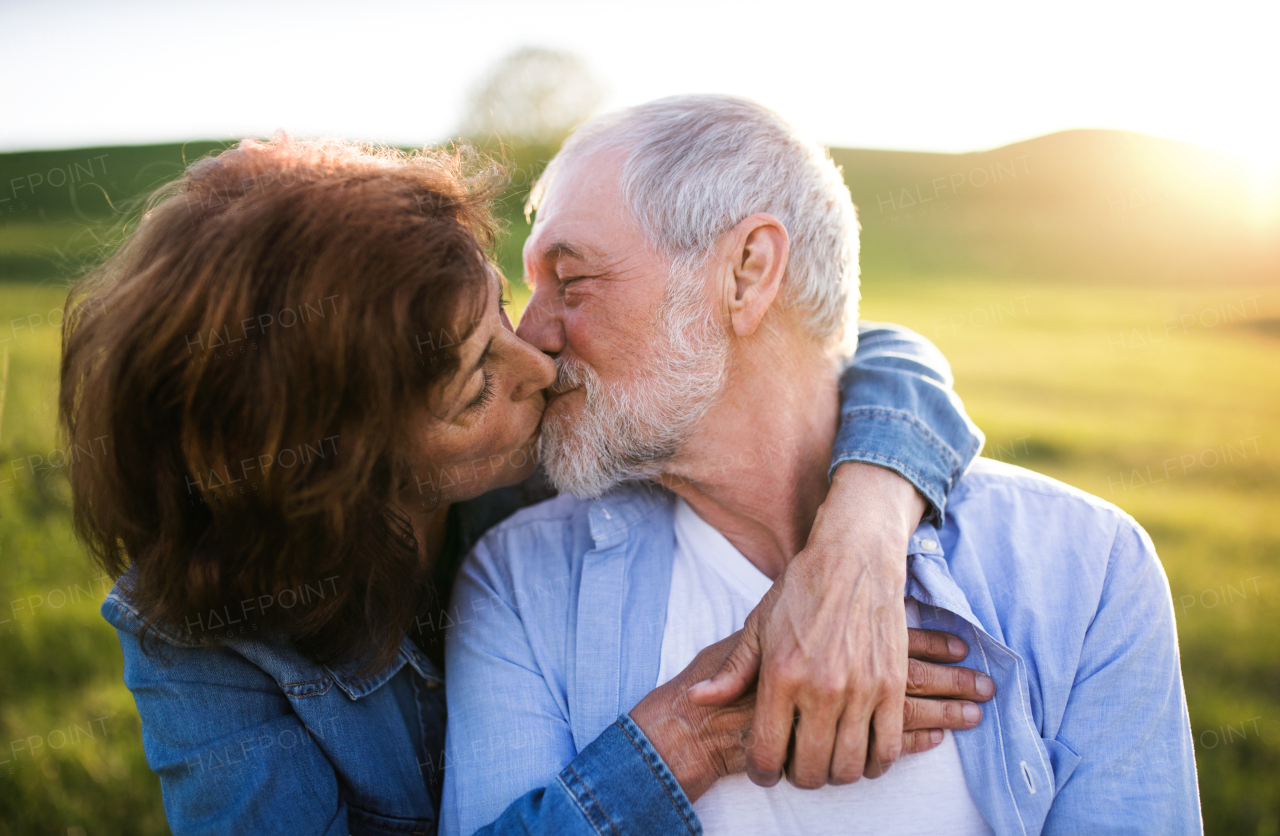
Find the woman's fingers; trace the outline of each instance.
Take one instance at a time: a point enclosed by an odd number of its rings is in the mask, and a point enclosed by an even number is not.
[[[987,675],[971,669],[948,665],[941,665],[912,658],[908,660],[906,692],[908,696],[925,697],[936,697],[982,701],[989,700],[995,693],[995,682]]]
[[[930,750],[940,744],[944,737],[944,732],[940,729],[924,729],[920,730],[905,731],[902,736],[903,743],[902,754],[914,754]]]
[[[725,705],[742,696],[756,682],[760,665],[760,651],[757,626],[759,621],[753,610],[742,629],[708,649],[717,648],[715,652],[705,658],[700,654],[689,667],[704,670],[706,665],[699,666],[699,662],[710,663],[714,660],[720,661],[708,676],[693,679],[694,684],[688,690],[689,698],[695,703],[701,705]],[[728,645],[729,639],[734,639],[732,645]]]
[[[689,689],[707,681],[723,669],[736,652],[739,652],[743,631],[739,630],[723,639],[702,649],[682,672],[676,675],[672,681],[679,681],[683,688]],[[738,694],[719,703],[726,705],[739,698],[743,694]],[[701,705],[706,703],[694,701]]]
[[[982,719],[982,708],[975,703],[963,700],[938,700],[907,697],[904,707],[904,729],[909,731],[936,729],[966,730],[975,727]]]
[[[955,635],[940,631],[915,628],[908,628],[908,654],[910,658],[939,663],[955,663],[964,659],[968,651],[966,643]]]

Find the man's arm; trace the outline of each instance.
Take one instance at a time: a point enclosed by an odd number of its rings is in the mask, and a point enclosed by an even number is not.
[[[796,741],[787,776],[798,786],[809,788],[878,776],[899,756],[907,667],[907,631],[903,603],[908,539],[924,515],[941,520],[947,494],[984,443],[951,387],[953,380],[947,360],[926,338],[900,326],[860,323],[858,350],[841,378],[841,423],[832,454],[832,488],[817,517],[807,545],[747,620],[739,647],[715,678],[692,689],[691,697],[704,706],[722,704],[739,696],[759,674],[759,698],[751,737],[759,742],[748,756],[748,772],[755,783],[768,786],[779,780],[788,756],[788,740],[794,723]],[[993,683],[982,677],[983,697],[995,692]]]
[[[1147,533],[1131,522],[1121,525],[1111,552],[1102,597],[1079,654],[1080,662],[1061,723],[1045,740],[1055,774],[1056,792],[1043,832],[1047,834],[1123,834],[1138,833],[1181,834],[1202,832],[1193,746],[1181,676],[1173,606],[1167,579]]]

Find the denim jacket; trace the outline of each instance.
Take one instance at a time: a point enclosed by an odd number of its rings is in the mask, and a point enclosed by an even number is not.
[[[127,573],[102,605],[103,615],[118,631],[124,655],[124,677],[139,709],[147,762],[160,777],[168,823],[174,834],[435,834],[445,767],[446,710],[442,674],[410,637],[405,639],[394,664],[372,676],[355,677],[356,666],[322,666],[309,661],[281,638],[259,632],[249,611],[201,614],[201,627],[219,632],[217,644],[196,644],[184,631],[155,628],[161,652],[144,653],[138,639],[142,626],[129,602]],[[841,382],[842,424],[832,465],[859,460],[891,468],[912,482],[930,502],[932,519],[941,519],[948,493],[984,443],[953,391],[949,364],[927,340],[903,328],[863,323],[856,353]],[[639,728],[625,714],[604,725],[551,781],[515,799],[482,833],[647,836],[688,830],[691,806],[672,774]],[[484,531],[529,502],[519,490],[503,489],[451,508],[450,551],[440,562],[448,576]],[[259,598],[257,606],[297,606],[327,592],[322,578],[315,583]],[[461,615],[441,613],[450,627]]]

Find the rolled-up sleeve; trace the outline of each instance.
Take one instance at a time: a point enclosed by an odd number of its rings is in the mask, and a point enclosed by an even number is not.
[[[543,676],[537,653],[529,644],[511,583],[482,540],[459,573],[452,597],[454,611],[465,614],[467,622],[450,631],[446,644],[449,718],[445,757],[446,771],[440,831],[445,836],[532,834],[647,836],[702,833],[690,801],[656,750],[630,718],[623,714],[580,751],[576,749],[562,700]]]
[[[984,436],[966,414],[962,403],[953,390],[953,377],[947,360],[935,346],[919,334],[897,325],[860,322],[857,351],[843,372],[840,383],[841,415],[830,471],[847,462],[864,462],[891,469],[913,484],[931,505],[927,521],[940,524],[949,492],[983,447]]]
[[[644,836],[664,834],[702,834],[702,829],[688,799],[664,761],[630,717],[624,714],[581,752],[547,788],[529,792],[507,807],[495,821],[479,830],[476,836],[512,836],[516,834],[563,834],[587,836]]]

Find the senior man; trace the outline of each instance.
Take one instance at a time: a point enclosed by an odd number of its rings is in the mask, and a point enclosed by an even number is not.
[[[548,475],[567,495],[519,513],[483,538],[459,575],[453,602],[469,618],[448,639],[449,687],[468,697],[450,705],[443,826],[446,833],[466,832],[558,770],[634,701],[636,682],[652,688],[679,672],[700,649],[731,634],[803,546],[829,488],[828,465],[838,430],[838,358],[850,347],[857,295],[857,225],[850,197],[830,159],[762,106],[726,97],[678,97],[598,119],[580,129],[553,160],[532,198],[539,214],[524,254],[534,294],[521,325],[522,335],[556,358],[560,371],[544,420],[542,444]],[[1194,762],[1167,581],[1149,539],[1131,518],[1101,500],[1019,468],[982,460],[959,481],[940,526],[922,522],[904,555],[907,622],[958,634],[971,645],[968,663],[996,680],[996,696],[976,728],[951,734],[930,752],[905,756],[880,779],[819,788],[809,773],[778,782],[789,740],[766,732],[746,742],[750,775],[726,777],[693,801],[686,825],[712,833],[1184,833],[1200,831]],[[840,736],[864,733],[838,718],[805,716],[794,717],[795,762],[848,757],[818,730],[838,721]],[[522,741],[503,753],[500,767],[461,754],[490,738]],[[717,681],[693,687],[694,700],[729,700],[737,689]]]

